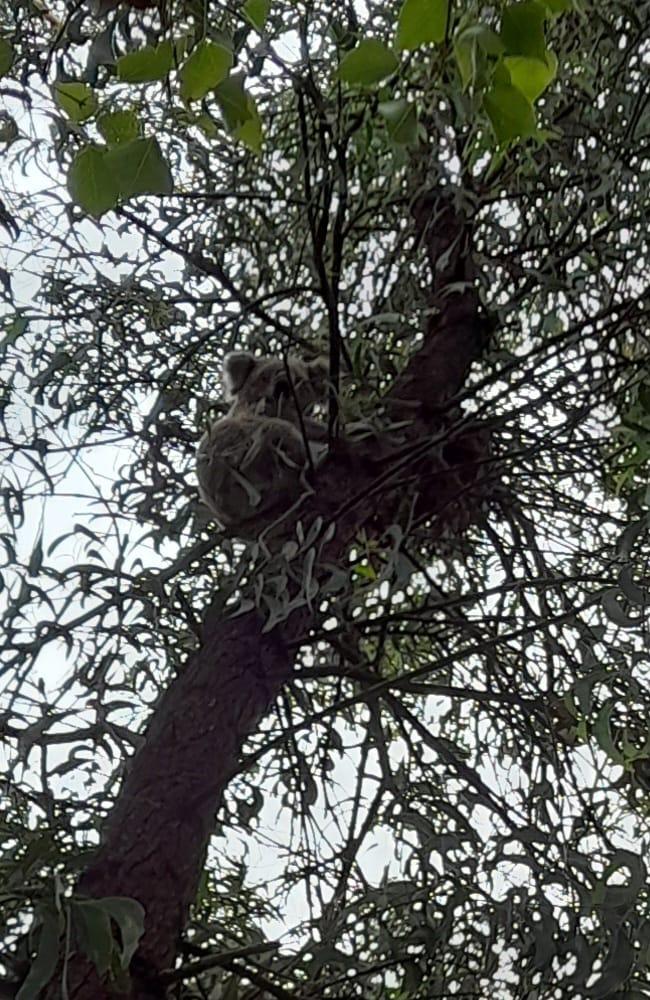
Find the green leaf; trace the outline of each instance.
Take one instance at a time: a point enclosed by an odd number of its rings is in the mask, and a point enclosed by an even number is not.
[[[258,153],[261,151],[263,139],[263,131],[261,119],[253,103],[252,98],[248,98],[253,107],[252,114],[250,118],[236,129],[233,133],[234,137],[240,141],[254,152]]]
[[[573,9],[573,0],[542,0],[545,6],[553,17],[556,17],[565,12]]]
[[[77,941],[81,950],[94,965],[100,977],[104,976],[110,968],[114,944],[109,914],[94,899],[85,901],[72,901],[71,906],[71,912]]]
[[[226,78],[232,66],[233,60],[232,52],[224,45],[203,40],[195,49],[179,71],[181,97],[186,101],[200,100]]]
[[[398,144],[408,145],[417,142],[418,134],[418,119],[416,106],[405,99],[398,99],[379,103],[378,112],[386,121],[389,134],[392,140]]]
[[[476,23],[463,30],[455,37],[453,47],[464,90],[471,84],[475,84],[484,74],[488,56],[500,56],[504,50],[504,46],[499,36],[485,24]]]
[[[544,5],[536,0],[525,0],[525,2],[510,5],[503,12],[501,28],[501,38],[509,54],[522,55],[545,59],[546,55],[546,45],[544,23],[548,13]]]
[[[510,74],[511,82],[531,103],[535,101],[554,79],[557,68],[557,58],[549,51],[545,60],[526,56],[505,56],[504,62]]]
[[[242,74],[235,74],[219,84],[215,91],[215,95],[228,131],[237,139],[242,142],[255,152],[260,152],[263,137],[261,120],[252,97],[244,90]]]
[[[534,110],[529,100],[516,88],[510,84],[495,83],[485,96],[484,103],[498,141],[501,143],[534,134],[536,127],[536,119]]]
[[[380,81],[395,71],[399,64],[396,56],[390,49],[377,39],[367,39],[360,42],[356,48],[345,55],[339,66],[339,77],[347,83],[370,86]]]
[[[414,49],[423,44],[432,42],[439,43],[444,40],[446,32],[448,16],[448,0],[404,0],[398,19],[396,37],[396,45],[398,49]]]
[[[116,206],[119,198],[120,191],[114,171],[107,164],[106,151],[96,146],[87,146],[76,155],[68,171],[67,184],[68,190],[74,202],[91,215],[97,217]]]
[[[43,917],[39,935],[37,951],[28,973],[16,995],[16,1000],[37,1000],[43,989],[49,982],[54,974],[59,960],[59,917],[53,912],[47,912]]]
[[[57,82],[54,86],[54,95],[57,104],[73,122],[80,123],[85,121],[94,115],[98,107],[96,98],[92,90],[87,84],[80,82]]]
[[[141,132],[141,123],[134,110],[120,110],[122,111],[104,112],[99,118],[97,124],[98,129],[103,138],[111,145],[125,143],[138,137]]]
[[[243,8],[243,13],[256,30],[260,33],[263,29],[265,23],[270,9],[270,0],[247,0]]]
[[[248,97],[243,85],[243,76],[239,74],[234,74],[216,86],[215,95],[227,128],[231,132],[248,120],[251,114],[248,102]]]
[[[139,138],[112,147],[105,154],[106,165],[115,179],[120,195],[125,198],[143,194],[171,194],[173,187],[172,176],[168,165],[163,156],[156,138]]]
[[[144,923],[145,911],[143,907],[137,900],[127,897],[105,897],[96,902],[102,907],[119,926],[122,947],[120,963],[124,970],[128,967],[144,931]]]
[[[8,74],[12,66],[14,58],[14,49],[10,42],[4,38],[0,38],[0,77],[4,76]]]
[[[125,82],[134,83],[151,82],[164,79],[173,68],[173,47],[171,41],[167,40],[154,47],[148,45],[117,60],[117,74],[119,79]]]

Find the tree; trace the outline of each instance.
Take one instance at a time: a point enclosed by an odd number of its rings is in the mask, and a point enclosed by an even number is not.
[[[4,163],[1,223],[8,235],[3,272],[4,595],[2,727],[8,761],[2,822],[5,993],[25,997],[365,997],[650,997],[647,853],[650,742],[647,645],[648,449],[646,198],[650,99],[642,79],[649,52],[650,4],[615,2],[604,11],[581,0],[528,0],[494,5],[425,0],[358,5],[252,0],[240,5],[175,0],[159,5],[18,2],[2,12],[0,54]],[[330,454],[312,476],[313,491],[280,533],[245,546],[220,534],[198,502],[192,460],[203,426],[219,412],[218,372],[225,351],[243,346],[268,354],[328,354]]]

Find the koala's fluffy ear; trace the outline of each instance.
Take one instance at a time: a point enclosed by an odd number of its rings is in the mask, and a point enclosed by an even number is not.
[[[226,394],[228,398],[232,398],[241,390],[257,363],[255,357],[249,352],[231,352],[225,356],[223,370],[223,378]]]

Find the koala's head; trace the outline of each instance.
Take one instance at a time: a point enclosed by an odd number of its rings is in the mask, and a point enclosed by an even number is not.
[[[224,361],[224,382],[227,398],[238,403],[242,403],[268,415],[288,413],[295,408],[296,400],[300,409],[304,410],[316,403],[325,401],[328,369],[324,358],[307,363],[299,359],[289,359],[286,367],[283,359],[271,358],[257,358],[248,352],[234,352],[228,354]]]

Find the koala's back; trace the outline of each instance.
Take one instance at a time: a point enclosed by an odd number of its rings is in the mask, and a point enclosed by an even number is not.
[[[262,418],[239,406],[228,416],[213,424],[200,442],[197,457],[197,471],[200,496],[223,528],[237,528],[244,538],[246,525],[250,522],[252,535],[273,509],[280,512],[297,500],[304,488],[301,484],[301,474],[306,462],[304,442],[298,430],[286,420],[270,417]]]

